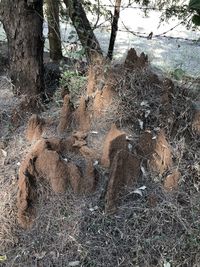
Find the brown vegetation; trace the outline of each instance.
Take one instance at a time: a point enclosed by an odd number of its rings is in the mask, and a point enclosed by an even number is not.
[[[36,141],[40,139],[42,135],[44,128],[45,124],[45,120],[44,119],[39,117],[39,115],[33,114],[30,118],[28,122],[27,128],[26,131],[26,137],[28,141]]]
[[[59,247],[59,256],[54,256],[53,262],[58,265],[62,260],[62,254],[73,251],[72,260],[78,259],[84,267],[92,264],[94,259],[98,266],[117,266],[118,262],[114,260],[117,255],[125,255],[123,266],[162,266],[166,250],[178,267],[186,252],[183,246],[187,245],[187,257],[186,266],[192,266],[196,259],[193,252],[199,251],[197,243],[199,234],[198,225],[200,210],[199,201],[199,152],[197,148],[198,144],[198,112],[194,114],[193,120],[189,122],[191,109],[181,88],[177,87],[168,79],[162,80],[148,68],[147,58],[142,54],[139,58],[132,49],[125,62],[126,70],[123,65],[118,68],[119,72],[111,66],[107,66],[109,75],[102,74],[102,65],[89,69],[89,79],[87,91],[89,97],[81,96],[78,107],[73,111],[70,106],[70,97],[66,94],[59,121],[55,118],[52,124],[45,123],[46,119],[41,119],[38,115],[34,115],[30,118],[26,132],[28,140],[38,140],[29,150],[21,164],[19,172],[17,204],[18,212],[17,216],[20,226],[31,229],[26,234],[30,240],[30,233],[36,233],[41,232],[44,236],[48,235],[48,242]],[[58,130],[42,138],[44,128],[51,128],[53,124]],[[46,246],[44,256],[46,265],[50,263],[49,257],[53,259]],[[37,252],[36,257],[43,257]],[[113,109],[114,104],[117,108]]]

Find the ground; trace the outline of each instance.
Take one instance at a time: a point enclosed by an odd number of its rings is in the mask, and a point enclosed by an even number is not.
[[[5,266],[80,266],[88,267],[97,266],[131,266],[152,267],[157,266],[198,267],[200,260],[200,226],[199,177],[200,171],[199,160],[200,156],[199,141],[199,108],[197,98],[199,94],[196,90],[191,91],[185,86],[179,86],[165,77],[158,77],[152,70],[144,55],[137,57],[132,49],[124,64],[116,66],[108,66],[105,62],[88,70],[88,80],[78,77],[78,83],[71,78],[71,105],[67,97],[61,99],[61,89],[57,90],[51,102],[44,107],[40,114],[46,124],[46,129],[37,135],[27,133],[27,124],[31,114],[15,114],[20,100],[13,96],[9,79],[6,73],[1,75],[0,126],[1,169],[0,171],[1,197],[0,212],[0,265]],[[46,138],[52,147],[52,137],[67,141],[73,134],[76,142],[75,151],[62,151],[63,146],[44,150],[36,156],[36,166],[38,172],[42,169],[48,177],[36,177],[37,187],[35,191],[37,198],[33,206],[37,211],[33,215],[33,221],[29,227],[20,224],[19,216],[20,182],[26,177],[25,172],[20,173],[19,169],[23,167],[23,162],[34,149],[35,144],[32,139]],[[73,164],[82,170],[82,164],[88,164],[87,153],[95,152],[92,156],[95,175],[95,188],[88,193],[76,194],[74,184],[68,187],[64,193],[56,193],[49,177],[46,161],[41,167],[40,156],[49,154],[57,155],[57,150],[61,161]],[[80,185],[85,186],[86,175]],[[135,167],[129,163],[130,157]],[[78,91],[76,85],[80,86]],[[114,208],[114,212],[109,211]]]

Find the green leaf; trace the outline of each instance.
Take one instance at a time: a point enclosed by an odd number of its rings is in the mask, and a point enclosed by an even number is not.
[[[198,15],[193,15],[192,20],[192,21],[196,26],[200,26],[200,16]]]
[[[177,70],[176,68],[172,74],[173,76],[176,80],[181,80],[185,74],[185,71],[180,68],[177,68]]]
[[[190,0],[189,4],[189,8],[196,10],[200,10],[200,0]]]
[[[7,256],[6,255],[2,255],[1,257],[0,255],[0,262],[3,262],[7,260]]]

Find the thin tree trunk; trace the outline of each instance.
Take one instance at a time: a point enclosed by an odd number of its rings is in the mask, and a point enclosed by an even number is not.
[[[116,37],[118,29],[118,23],[120,12],[121,0],[116,0],[115,3],[114,15],[113,17],[111,33],[109,45],[107,57],[107,59],[108,57],[111,61],[113,57],[113,53],[115,42]]]
[[[85,51],[86,56],[89,63],[92,63],[98,56],[102,57],[102,51],[98,41],[94,33],[88,20],[84,9],[82,5],[81,0],[64,0],[64,2],[68,11],[69,16],[75,28],[78,35],[80,41]]]
[[[44,91],[43,72],[43,50],[44,42],[42,33],[43,31],[43,13],[42,8],[43,4],[42,0],[35,1],[13,0],[2,0],[1,5],[0,18],[4,26],[5,31],[7,35],[9,53],[10,73],[11,79],[14,86],[14,92],[17,94],[38,95]]]
[[[47,7],[47,11],[48,29],[48,35],[50,50],[50,58],[53,60],[58,60],[62,59],[62,52],[61,39],[59,21],[59,0],[46,0]]]

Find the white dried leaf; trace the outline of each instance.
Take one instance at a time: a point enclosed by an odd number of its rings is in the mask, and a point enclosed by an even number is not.
[[[169,262],[165,261],[163,267],[171,267],[171,264]]]
[[[152,139],[156,139],[158,137],[156,135],[152,137]]]
[[[137,189],[141,190],[144,190],[148,187],[144,186],[142,186]]]
[[[64,161],[67,162],[68,162],[68,159],[67,158],[63,158]]]
[[[129,142],[128,147],[128,148],[131,153],[132,149],[132,146]]]
[[[144,100],[145,101],[142,101],[140,105],[143,106],[149,107],[148,101]]]
[[[93,166],[96,166],[100,163],[97,161],[98,160],[94,161]]]
[[[142,191],[146,189],[148,187],[144,186],[142,186],[138,188],[131,193],[139,194],[140,196],[144,196],[143,195]]]
[[[98,132],[96,131],[91,131],[91,134],[98,134]]]
[[[133,193],[138,194],[141,196],[143,196],[142,191],[143,190],[137,189],[133,191]]]
[[[140,125],[140,129],[143,129],[144,123],[142,120],[138,119],[139,125]]]
[[[128,135],[127,137],[126,135],[126,140],[130,141],[133,140],[132,135]]]
[[[194,183],[194,186],[198,193],[199,189],[199,185],[196,183]]]
[[[4,157],[7,157],[7,152],[5,150],[1,149],[2,153]]]
[[[160,131],[160,127],[156,127],[155,126],[154,131]]]
[[[43,259],[46,254],[46,253],[47,252],[43,251],[40,253],[35,253],[35,255],[34,256],[38,259]]]
[[[146,177],[147,177],[147,174],[145,169],[142,165],[141,167],[141,170],[143,175]]]
[[[73,262],[69,262],[68,266],[72,267],[77,266],[79,266],[80,262],[81,261],[71,261]]]
[[[88,209],[91,211],[92,212],[98,209],[98,206],[94,206],[94,207]]]
[[[146,110],[145,113],[145,117],[146,119],[149,115],[151,111],[150,110]]]

